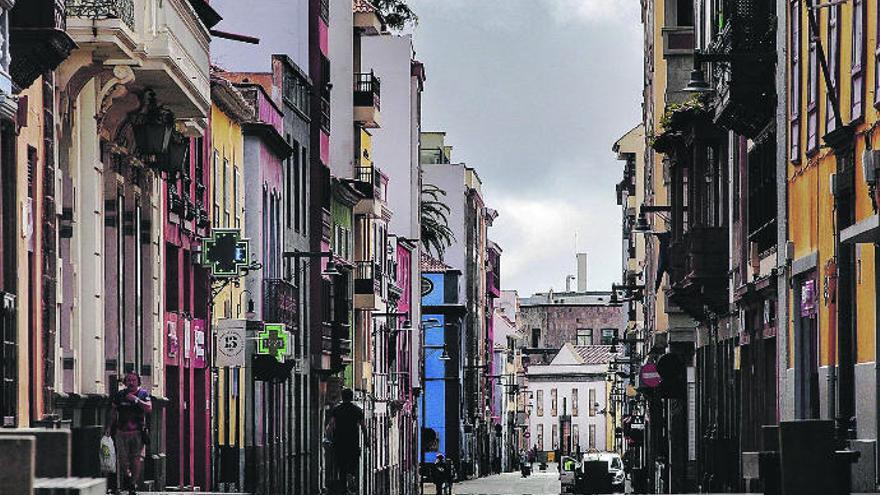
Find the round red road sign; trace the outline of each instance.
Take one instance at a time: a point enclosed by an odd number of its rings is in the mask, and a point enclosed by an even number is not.
[[[530,433],[529,431],[525,431],[524,434],[524,438],[530,438]]]
[[[650,388],[655,388],[659,386],[663,380],[658,372],[656,365],[652,363],[648,363],[643,365],[640,372],[640,380],[643,385]]]

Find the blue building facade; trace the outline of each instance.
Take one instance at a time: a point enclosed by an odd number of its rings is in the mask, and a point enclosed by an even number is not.
[[[458,299],[458,285],[460,272],[434,260],[426,260],[423,255],[422,266],[422,319],[424,366],[424,391],[421,395],[419,405],[419,426],[422,431],[420,449],[424,463],[434,463],[439,452],[443,454],[457,467],[459,462],[462,433],[462,354],[461,327],[466,308]]]

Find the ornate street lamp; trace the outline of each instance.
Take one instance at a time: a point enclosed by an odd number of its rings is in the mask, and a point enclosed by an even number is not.
[[[143,93],[141,109],[131,114],[131,119],[135,141],[138,152],[146,163],[154,166],[168,150],[174,128],[174,117],[172,112],[159,106],[156,101],[156,96],[153,90],[148,89]]]

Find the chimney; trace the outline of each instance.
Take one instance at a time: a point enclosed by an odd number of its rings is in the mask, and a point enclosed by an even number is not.
[[[587,253],[576,253],[577,261],[577,288],[578,292],[583,293],[587,292]]]

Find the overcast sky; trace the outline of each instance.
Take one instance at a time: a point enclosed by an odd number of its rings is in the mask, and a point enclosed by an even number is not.
[[[564,290],[566,274],[576,274],[575,241],[577,232],[577,249],[589,253],[588,286],[590,290],[610,290],[611,283],[619,281],[621,270],[621,210],[616,206],[614,186],[622,177],[622,165],[611,151],[612,144],[641,120],[642,56],[639,5],[638,0],[408,0],[421,19],[414,31],[417,58],[426,64],[427,79],[423,105],[423,129],[447,131],[447,143],[454,146],[453,159],[475,167],[483,180],[485,200],[500,213],[489,236],[502,247],[502,288],[519,290],[521,295],[549,289]]]

